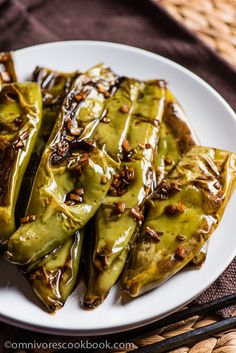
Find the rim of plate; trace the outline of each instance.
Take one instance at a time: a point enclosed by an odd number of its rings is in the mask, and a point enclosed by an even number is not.
[[[71,336],[82,336],[84,335],[89,336],[110,334],[133,329],[152,323],[170,314],[189,303],[207,289],[221,274],[232,261],[236,254],[236,247],[231,253],[227,261],[223,262],[221,266],[218,267],[218,270],[212,278],[210,282],[201,287],[196,295],[180,303],[171,309],[165,312],[161,315],[155,315],[152,317],[147,317],[134,323],[131,319],[129,323],[123,324],[119,324],[115,326],[107,328],[77,329],[62,328],[30,323],[21,319],[14,318],[0,312],[0,321],[25,329],[49,334]],[[106,41],[86,40],[69,40],[67,41],[59,41],[40,44],[27,47],[13,51],[14,54],[19,54],[37,49],[51,47],[78,45],[99,47],[114,48],[120,49],[122,51],[132,52],[135,54],[145,56],[154,59],[156,59],[171,66],[175,69],[183,73],[199,83],[199,84],[207,89],[211,94],[215,96],[226,109],[236,123],[236,114],[229,104],[212,86],[190,70],[177,63],[174,61],[157,54],[144,49],[128,45]]]

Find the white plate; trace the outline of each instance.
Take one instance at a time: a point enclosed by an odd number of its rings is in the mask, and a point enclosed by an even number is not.
[[[206,263],[200,271],[183,271],[175,276],[159,288],[148,293],[134,300],[122,302],[121,295],[118,287],[114,288],[103,304],[94,311],[86,311],[80,308],[81,294],[77,289],[68,300],[64,308],[55,315],[50,315],[43,310],[24,277],[18,273],[17,268],[1,260],[0,293],[0,317],[2,321],[33,330],[49,333],[71,335],[86,335],[111,333],[136,327],[155,320],[168,314],[190,301],[210,285],[222,272],[236,255],[235,219],[236,197],[235,192],[228,206],[222,221],[212,237]],[[173,62],[155,54],[128,46],[103,42],[73,41],[41,45],[20,50],[14,53],[18,74],[20,80],[28,79],[36,65],[44,65],[55,69],[67,71],[78,69],[84,70],[97,63],[104,62],[121,75],[127,75],[142,79],[157,78],[163,78],[167,80],[171,88],[182,104],[196,133],[203,145],[222,148],[236,152],[236,123],[235,114],[226,102],[207,84],[194,74]],[[81,285],[80,291],[84,291]]]

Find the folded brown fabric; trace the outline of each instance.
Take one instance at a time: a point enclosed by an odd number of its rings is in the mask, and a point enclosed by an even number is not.
[[[232,67],[191,33],[171,17],[158,5],[156,0],[121,0],[117,1],[103,0],[69,0],[65,1],[57,0],[44,1],[40,0],[0,0],[0,51],[12,50],[40,43],[60,40],[83,39],[104,40],[128,44],[149,50],[169,58],[185,66],[200,76],[212,85],[232,106],[236,111],[236,73]],[[212,286],[194,302],[198,304],[236,291],[236,259]],[[219,312],[223,317],[231,316],[235,308],[230,308]],[[0,325],[0,331],[4,332],[5,325]]]
[[[234,260],[217,280],[191,304],[196,305],[206,303],[209,301],[213,300],[232,294],[236,293],[236,258]],[[228,318],[236,313],[236,306],[231,306],[226,308],[219,310],[215,313],[224,318]]]

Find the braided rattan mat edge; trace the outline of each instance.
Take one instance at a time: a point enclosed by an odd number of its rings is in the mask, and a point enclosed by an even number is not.
[[[175,18],[185,25],[191,30],[195,32],[205,43],[215,50],[234,67],[236,67],[236,0],[188,0],[190,1],[182,0],[159,0],[158,2]]]

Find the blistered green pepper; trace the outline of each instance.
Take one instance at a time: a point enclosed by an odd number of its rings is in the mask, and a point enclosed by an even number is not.
[[[114,286],[123,270],[130,251],[130,247],[136,237],[136,232],[134,232],[132,237],[129,243],[122,252],[121,252],[107,269],[102,271],[95,266],[93,262],[93,252],[95,244],[95,234],[89,234],[88,239],[86,236],[86,241],[85,245],[86,249],[85,264],[86,291],[84,296],[83,303],[84,306],[89,309],[94,309],[104,301],[109,293],[110,289]]]
[[[63,245],[36,262],[30,263],[23,271],[31,283],[34,290],[38,296],[46,306],[49,311],[56,311],[62,307],[73,289],[76,283],[78,272],[82,245],[84,233],[79,231]],[[27,200],[26,193],[27,191],[26,186],[33,184],[34,175],[38,166],[42,152],[49,137],[59,111],[62,100],[68,92],[75,77],[79,73],[67,74],[61,73],[38,67],[34,70],[33,79],[40,84],[43,96],[43,119],[41,128],[37,140],[37,144],[24,180],[25,185],[22,195],[23,201]],[[20,207],[24,210],[26,208]]]
[[[15,71],[13,59],[11,53],[7,52],[8,53],[0,53],[0,91],[1,91],[3,84],[16,82],[17,80],[16,74]]]
[[[216,228],[221,219],[226,206],[235,185],[236,177],[236,155],[229,152],[211,148],[195,146],[179,161],[176,167],[165,180],[161,182],[156,191],[151,202],[150,209],[140,235],[131,251],[128,263],[123,273],[122,282],[122,288],[134,297],[139,295],[160,285],[189,263],[200,250]]]
[[[78,72],[70,73],[63,73],[40,67],[37,67],[34,72],[32,79],[40,85],[42,93],[43,103],[42,121],[41,125],[30,161],[23,180],[18,200],[17,208],[18,218],[24,216],[36,172],[39,165],[42,153],[49,138],[54,125],[62,103],[73,82],[78,75]]]
[[[119,165],[109,155],[105,145],[101,150],[97,147],[93,137],[99,122],[106,124],[120,118],[120,123],[124,125],[124,129],[115,135],[113,142],[119,153],[120,140],[124,139],[123,134],[126,128],[127,122],[130,118],[130,114],[126,114],[126,118],[121,117],[122,113],[118,110],[114,112],[114,105],[118,102],[127,101],[128,96],[131,104],[135,98],[133,94],[136,83],[128,79],[122,81],[113,95],[117,82],[117,77],[108,69],[103,66],[99,66],[78,77],[65,100],[51,136],[42,156],[35,180],[28,207],[26,221],[10,239],[7,256],[10,261],[19,264],[24,265],[37,260],[61,245],[88,222],[103,201],[110,185],[112,176]]]
[[[137,226],[137,222],[143,221],[142,206],[144,199],[148,194],[151,188],[153,181],[153,172],[152,165],[154,153],[158,139],[160,123],[162,118],[165,96],[165,86],[163,81],[148,81],[140,86],[139,99],[132,112],[131,123],[127,138],[124,142],[123,147],[123,158],[119,172],[115,175],[107,197],[99,209],[96,216],[96,241],[93,258],[94,262],[98,269],[103,270],[107,269],[113,262],[123,251],[128,244]]]
[[[181,157],[183,153],[179,145],[179,140],[181,140],[181,128],[184,124],[185,134],[188,128],[189,129],[188,136],[189,136],[188,141],[189,150],[193,145],[197,144],[197,140],[188,124],[184,112],[174,96],[167,90],[166,94],[165,109],[160,128],[160,135],[158,143],[158,154],[154,161],[155,167],[158,173],[158,182],[170,171]],[[87,272],[87,287],[84,299],[84,305],[89,308],[93,308],[102,303],[119,277],[124,267],[133,242],[137,236],[133,236],[128,244],[107,269],[102,271],[95,267],[91,259],[92,250],[91,250],[86,262]],[[179,129],[173,131],[168,124],[168,117],[170,113],[172,115],[170,120],[176,119]],[[90,241],[89,248],[94,250],[94,241]],[[187,150],[187,145],[184,149]]]
[[[68,297],[74,289],[77,282],[78,273],[84,234],[83,231],[78,232],[61,247],[49,255],[46,256],[35,264],[33,269],[29,268],[27,273],[25,275],[29,280],[36,294],[51,313],[63,307]]]
[[[157,157],[155,161],[156,177],[157,177],[156,184],[160,183],[163,178],[171,171],[183,155],[183,154],[187,152],[195,145],[199,145],[199,142],[193,130],[189,124],[185,113],[180,104],[170,91],[168,88],[167,90],[165,108],[160,130],[160,134]],[[208,245],[204,244],[203,248],[199,252],[192,261],[192,265],[199,267],[203,264],[206,258]]]
[[[40,87],[35,83],[12,83],[4,86],[0,94],[0,243],[4,245],[15,230],[15,207],[22,180],[32,152],[41,123],[42,107],[42,101]]]
[[[43,118],[41,131],[42,137],[42,145],[38,142],[38,153],[40,154],[44,146],[47,141],[53,127],[61,106],[66,95],[69,91],[74,81],[80,72],[64,73],[56,71],[43,67],[37,67],[34,71],[32,76],[32,80],[40,85],[42,91],[43,103]]]
[[[136,105],[138,99],[138,95],[140,91],[141,84],[139,81],[128,78],[120,78],[120,83],[119,88],[113,98],[109,101],[105,108],[104,115],[101,120],[102,124],[99,124],[95,131],[94,130],[93,138],[98,148],[105,150],[108,155],[113,159],[120,162],[123,155],[123,144],[127,134],[129,127],[132,115]]]
[[[183,155],[183,154],[187,152],[194,146],[199,144],[197,139],[193,130],[189,124],[185,113],[183,109],[177,100],[173,95],[169,89],[167,89],[166,96],[166,100],[164,113],[160,129],[160,137],[159,139],[157,156],[155,160],[155,164],[157,177],[157,183],[159,183],[170,171],[176,164]]]
[[[77,233],[63,245],[41,259],[29,265],[28,268],[24,268],[25,275],[29,280],[35,292],[45,305],[49,311],[53,312],[61,308],[64,304],[74,288],[76,284],[78,273],[84,233],[82,231]],[[41,155],[55,123],[62,101],[69,89],[77,73],[69,74],[60,73],[43,68],[36,68],[33,75],[33,79],[40,84],[43,97],[43,111],[42,124],[38,134],[34,150],[31,159],[24,177],[20,194],[20,200],[19,211],[22,217],[26,208],[29,195],[40,160]]]

